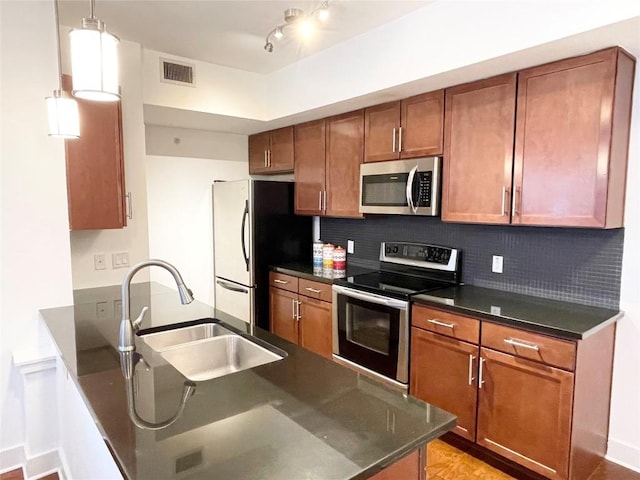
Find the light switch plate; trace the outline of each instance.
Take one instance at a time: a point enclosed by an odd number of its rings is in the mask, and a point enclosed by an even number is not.
[[[98,253],[94,254],[94,269],[97,270],[102,270],[106,269],[106,255],[103,253]]]
[[[348,240],[347,243],[347,253],[352,254],[354,253],[355,243],[353,240]]]

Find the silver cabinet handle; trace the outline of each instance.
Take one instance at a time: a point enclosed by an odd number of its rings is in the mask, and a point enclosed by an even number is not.
[[[518,210],[517,212],[516,206],[517,202],[516,199],[520,191],[521,190],[517,187],[515,187],[514,190],[512,197],[512,214],[515,215],[519,215]]]
[[[539,346],[535,344],[530,343],[515,339],[511,338],[506,338],[508,339],[504,339],[504,342],[515,347],[519,347],[528,349],[536,351],[539,351]]]
[[[317,293],[317,294],[322,292],[322,290],[316,289],[310,287],[306,287],[308,288],[305,288],[305,290],[315,293]]]
[[[282,284],[286,284],[290,283],[288,281],[284,281],[279,279],[274,279],[274,283]]]
[[[483,379],[483,365],[485,361],[484,357],[480,357],[479,362],[479,367],[478,388],[481,389],[483,384],[485,383]]]
[[[398,136],[399,140],[398,145],[398,152],[402,152],[402,127],[399,127],[399,131]]]
[[[271,150],[268,150],[267,153],[268,167],[271,167]]]
[[[396,153],[396,129],[395,126],[392,130],[392,152]]]
[[[476,357],[470,354],[469,355],[469,360],[468,379],[468,385],[472,385],[475,379],[473,376],[473,365],[475,358]]]
[[[131,192],[127,192],[127,194],[125,196],[128,201],[126,202],[127,206],[127,211],[126,215],[128,219],[132,219],[132,196]]]
[[[502,201],[501,212],[501,216],[506,216],[506,209],[505,211],[506,203],[506,196],[508,191],[505,185],[502,188]]]
[[[451,329],[454,329],[455,325],[455,324],[443,322],[436,319],[428,319],[427,322],[432,324],[444,327]]]
[[[323,192],[323,206],[322,210],[326,212],[327,208],[327,192],[325,189]]]
[[[301,319],[300,308],[300,304],[303,302],[297,301],[296,304],[296,311],[297,321],[300,321]]]
[[[319,191],[319,210],[321,211],[324,209],[322,208],[323,202],[323,191]]]
[[[268,165],[267,154],[267,150],[264,150],[264,167],[266,168]]]
[[[296,320],[297,320],[296,309],[296,300],[293,300],[292,298],[292,318]]]

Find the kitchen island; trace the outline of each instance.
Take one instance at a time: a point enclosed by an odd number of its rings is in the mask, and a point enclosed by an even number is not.
[[[189,321],[216,318],[287,353],[281,360],[207,381],[195,382],[195,393],[188,399],[178,420],[169,426],[155,431],[136,427],[128,415],[124,381],[117,352],[120,286],[74,291],[74,305],[40,311],[63,364],[85,401],[123,477],[131,479],[199,478],[240,479],[359,479],[372,478],[401,459],[414,457],[424,467],[424,445],[455,427],[456,418],[447,412],[390,388],[241,321],[227,316],[200,302],[181,307],[176,292],[156,283],[132,284],[131,311],[134,316],[146,305],[151,309],[141,326],[141,334]],[[134,378],[136,409],[140,417],[151,423],[164,421],[176,413],[186,379],[160,355],[136,338],[138,358]]]

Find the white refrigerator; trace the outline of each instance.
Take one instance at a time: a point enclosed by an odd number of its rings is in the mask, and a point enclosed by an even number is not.
[[[295,263],[311,264],[312,252],[312,218],[294,215],[294,186],[292,182],[249,180],[227,182],[214,182],[213,189],[214,261],[215,287],[214,297],[216,309],[252,324],[268,329],[269,317],[268,273],[271,266]]]

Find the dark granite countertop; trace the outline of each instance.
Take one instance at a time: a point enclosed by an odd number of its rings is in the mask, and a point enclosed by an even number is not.
[[[120,297],[120,286],[75,291],[73,306],[42,310],[41,314],[71,377],[78,386],[122,471],[130,479],[176,479],[176,468],[191,479],[365,479],[455,426],[454,416],[256,328],[197,302],[182,307],[175,291],[155,283],[132,284],[131,311],[135,316],[145,304],[151,307],[141,326],[143,330],[199,319],[216,317],[235,328],[285,351],[288,355],[282,360],[196,384],[195,394],[187,401],[185,410],[175,423],[158,431],[139,429],[128,417],[124,380],[117,351],[119,314],[116,310]],[[145,359],[135,369],[135,396],[138,414],[147,421],[159,422],[172,416],[177,408],[185,379],[180,373],[143,342],[136,338],[137,352]],[[105,302],[101,319],[96,318],[97,302]]]
[[[469,285],[460,285],[453,287],[434,291],[412,297],[415,303],[435,306],[456,312],[482,318],[493,322],[512,326],[571,340],[583,339],[622,317],[623,313],[618,310],[590,306],[513,293]],[[291,264],[271,267],[276,271],[326,283],[333,283],[333,278],[322,278],[315,274],[311,265],[305,264]],[[371,267],[357,265],[348,267],[346,277],[372,271]]]
[[[334,278],[339,278],[351,276],[371,271],[373,269],[362,266],[349,265],[344,273],[337,277],[334,270],[325,270],[321,268],[314,268],[312,264],[304,263],[296,263],[292,264],[280,265],[270,267],[272,270],[281,273],[297,276],[305,279],[329,284],[333,283]]]
[[[468,314],[494,322],[512,326],[571,340],[583,339],[620,318],[623,314],[618,310],[595,307],[501,291],[468,285],[461,285],[414,296],[415,302],[447,309],[459,313]]]

